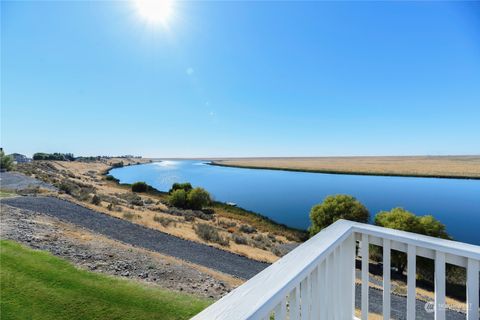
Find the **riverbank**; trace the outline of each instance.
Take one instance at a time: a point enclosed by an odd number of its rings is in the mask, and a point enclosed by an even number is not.
[[[231,207],[221,203],[214,203],[210,208],[211,214],[173,208],[168,205],[168,194],[154,190],[144,193],[135,193],[131,191],[131,186],[121,184],[105,175],[111,168],[118,167],[121,161],[124,166],[149,163],[150,159],[109,159],[100,161],[37,161],[17,166],[17,170],[34,178],[56,186],[58,190],[52,191],[32,189],[27,192],[36,193],[57,197],[105,214],[169,234],[183,239],[205,244],[259,261],[272,263],[305,238],[305,232],[280,225],[266,218],[239,208]],[[226,241],[219,243],[204,240],[195,232],[199,225],[207,225],[218,233]]]
[[[211,165],[255,169],[263,169],[332,174],[363,175],[390,176],[437,178],[464,179],[480,179],[480,156],[393,156],[391,157],[320,157],[298,158],[250,158],[224,159],[214,160],[210,162]]]

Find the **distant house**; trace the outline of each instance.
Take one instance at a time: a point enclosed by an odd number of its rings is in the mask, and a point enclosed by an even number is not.
[[[13,159],[14,162],[19,163],[24,163],[29,162],[33,159],[31,159],[24,155],[16,153],[14,153],[10,155]]]

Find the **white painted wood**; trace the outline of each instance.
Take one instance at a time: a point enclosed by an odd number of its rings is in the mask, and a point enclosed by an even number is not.
[[[353,234],[343,242],[341,246],[340,257],[341,258],[339,271],[340,277],[340,284],[339,288],[341,304],[340,312],[340,319],[352,319],[354,315],[354,301],[355,279],[355,248],[356,244],[354,235]]]
[[[309,297],[308,299],[309,291],[308,293],[309,278],[307,277],[301,282],[300,287],[300,293],[301,305],[300,303],[301,309],[301,319],[304,320],[309,320]]]
[[[275,307],[274,312],[274,319],[277,320],[285,320],[286,318],[286,298],[285,298]]]
[[[383,249],[383,320],[390,320],[390,316],[391,310],[390,311],[391,303],[391,267],[390,258],[391,254],[390,245],[390,240],[384,238]]]
[[[332,275],[334,279],[335,284],[332,289],[332,296],[334,297],[332,305],[333,312],[334,312],[332,320],[340,320],[340,310],[342,307],[342,301],[340,293],[340,278],[341,274],[340,269],[340,247],[338,247],[334,250],[333,255],[334,267],[334,271]]]
[[[326,283],[327,281],[327,272],[326,261],[324,261],[320,264],[319,271],[319,315],[318,319],[327,319],[327,310],[328,306],[326,302],[328,294],[329,294],[326,289],[327,287]]]
[[[470,264],[480,262],[480,247],[462,243],[419,235],[411,233],[343,220],[339,220],[304,243],[275,263],[209,307],[193,318],[195,320],[203,320],[228,319],[235,320],[268,318],[273,309],[288,296],[289,304],[294,298],[289,295],[296,287],[295,296],[299,307],[304,299],[308,306],[296,313],[303,318],[303,310],[306,314],[311,310],[311,319],[333,319],[335,310],[332,295],[322,292],[338,294],[344,299],[347,285],[343,282],[348,276],[343,267],[343,258],[347,247],[343,244],[350,236],[361,241],[362,269],[362,282],[368,283],[368,242],[383,245],[384,239],[389,240],[391,249],[407,252],[412,245],[416,250],[409,255],[431,258],[435,258],[437,270],[436,277],[436,286],[439,290],[436,294],[436,302],[440,302],[445,296],[445,263],[466,267]],[[362,319],[368,311],[368,284],[361,288],[367,293],[362,295]],[[332,254],[335,250],[339,250],[342,261],[339,268],[334,268],[334,258]],[[475,276],[474,272],[470,271],[468,286],[471,294],[474,294],[474,285],[469,284]],[[324,263],[324,268],[320,267],[316,283],[310,273]],[[294,320],[295,305],[291,304],[288,311],[289,317]],[[315,290],[318,290],[319,302],[319,309],[315,307]],[[304,281],[308,286],[303,297],[300,283]],[[335,282],[340,273],[342,278],[339,284]],[[354,275],[354,265],[348,273]],[[343,319],[345,309],[342,309],[340,314]],[[438,319],[442,319],[442,313],[438,312]],[[472,311],[469,319],[473,317],[476,311]],[[320,315],[327,315],[323,317],[318,317],[317,309]],[[308,281],[309,275],[313,282]],[[411,292],[411,281],[409,287]],[[470,300],[474,299],[472,295]]]
[[[361,297],[361,319],[364,320],[368,319],[368,315],[369,309],[368,305],[369,301],[369,284],[368,286],[369,280],[369,238],[368,234],[362,234],[361,251],[361,256],[362,262],[361,264],[362,268],[361,272],[362,276]]]
[[[445,253],[437,251],[435,259],[435,320],[445,320],[445,285],[446,281],[445,274]]]
[[[415,320],[416,310],[416,252],[416,248],[414,245],[408,244],[407,263],[407,320]]]
[[[290,320],[299,320],[300,318],[300,309],[299,304],[300,300],[299,293],[299,289],[300,288],[296,287],[290,292],[289,297],[289,308],[288,312]]]
[[[331,253],[328,257],[326,262],[327,264],[327,315],[327,319],[333,319],[334,315],[334,311],[332,307],[334,297],[332,294],[335,285],[334,280],[333,274],[335,271],[334,266],[333,253]]]
[[[467,320],[477,320],[480,318],[479,315],[479,261],[472,259],[468,259],[467,268]]]
[[[319,316],[320,311],[319,307],[320,303],[319,282],[319,267],[318,267],[313,270],[311,277],[312,278],[312,282],[311,291],[312,289],[311,297],[312,295],[311,302],[311,310],[312,318],[314,319]]]

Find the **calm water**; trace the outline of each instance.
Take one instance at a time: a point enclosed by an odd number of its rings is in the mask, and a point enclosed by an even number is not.
[[[333,194],[349,194],[354,196],[367,206],[372,216],[381,210],[387,210],[400,206],[419,215],[431,214],[441,221],[447,226],[447,230],[456,240],[480,245],[480,180],[366,176],[326,174],[235,168],[212,166],[200,161],[183,160],[179,161],[166,161],[150,164],[126,167],[112,170],[111,174],[125,183],[144,181],[162,191],[167,191],[174,182],[191,182],[193,186],[201,186],[208,190],[216,200],[235,202],[241,207],[263,214],[278,222],[294,227],[306,229],[309,225],[308,214],[312,206],[322,201],[325,196]]]

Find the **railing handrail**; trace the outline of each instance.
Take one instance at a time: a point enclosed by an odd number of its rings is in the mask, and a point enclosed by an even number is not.
[[[438,251],[454,255],[480,260],[480,246],[465,243],[456,241],[432,237],[415,233],[366,224],[348,221],[352,228],[352,231],[360,233],[365,233],[374,236],[391,240],[402,243],[415,245],[417,247]]]
[[[467,259],[473,259],[480,262],[480,247],[450,240],[440,239],[408,232],[344,220],[338,220],[276,262],[224,297],[194,317],[193,320],[199,320],[230,319],[234,320],[247,319],[259,319],[267,314],[276,307],[279,302],[294,289],[328,256],[346,239],[354,234],[367,236],[373,239],[377,238],[391,240],[393,250],[396,244],[401,245],[400,250],[405,251],[408,245],[412,245],[423,250],[417,251],[417,255],[428,256],[429,249],[433,252],[441,252],[451,256],[454,262],[459,262],[463,265],[467,264]],[[382,241],[372,244],[382,245]]]

